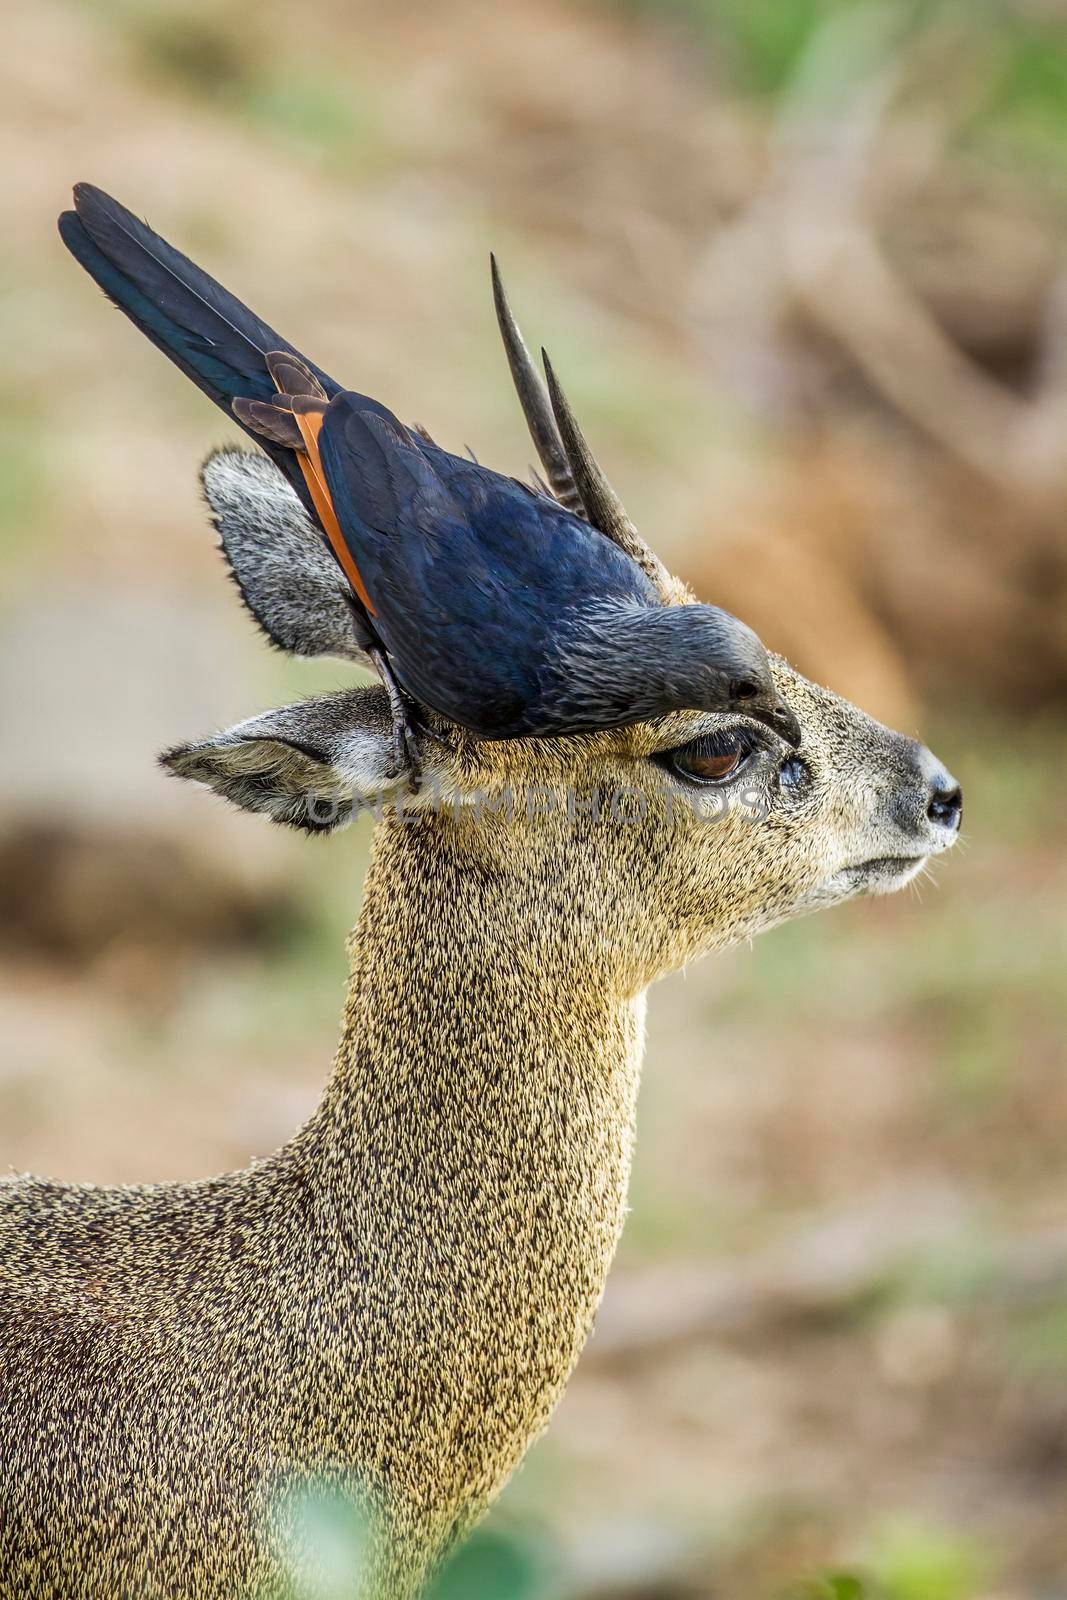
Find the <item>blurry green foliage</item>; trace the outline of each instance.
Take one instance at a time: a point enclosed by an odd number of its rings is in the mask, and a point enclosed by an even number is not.
[[[745,94],[771,98],[789,86],[809,45],[826,23],[861,9],[888,16],[901,35],[938,23],[957,30],[963,47],[982,61],[988,86],[963,133],[965,140],[999,158],[1063,166],[1067,144],[1067,23],[1052,10],[1042,15],[1011,0],[900,0],[878,6],[869,0],[612,0],[615,6],[630,14],[668,21],[684,28],[703,47],[718,76]],[[287,65],[284,73],[268,66],[253,18],[241,8],[169,3],[161,7],[148,0],[93,0],[95,8],[123,31],[147,69],[186,91],[336,158],[374,150],[385,141],[385,122],[376,109],[370,86],[317,60]],[[850,62],[842,60],[841,73],[851,71]]]
[[[299,1496],[294,1507],[290,1508],[291,1534],[286,1556],[289,1585],[286,1600],[349,1600],[355,1595],[367,1548],[367,1523],[365,1513],[349,1496],[328,1487],[317,1487]],[[314,1568],[306,1556],[309,1550],[314,1552]]]
[[[1052,21],[1043,26],[1006,19],[997,36],[999,66],[991,91],[971,130],[977,141],[1007,160],[1063,167],[1067,126],[1067,28]]]
[[[539,1548],[526,1538],[510,1530],[499,1530],[490,1526],[475,1532],[447,1563],[427,1591],[427,1600],[538,1600],[547,1594],[549,1586],[548,1565]]]
[[[247,85],[240,96],[239,109],[246,117],[274,133],[294,138],[307,145],[325,152],[349,155],[376,141],[377,132],[375,120],[362,87],[344,79],[329,80],[317,66],[314,71],[264,74]]]
[[[989,1577],[989,1563],[985,1550],[975,1539],[964,1534],[910,1521],[900,1521],[889,1524],[875,1540],[867,1562],[886,1600],[976,1600]]]
[[[288,1532],[283,1548],[288,1580],[285,1600],[353,1600],[360,1592],[360,1579],[365,1567],[371,1535],[366,1511],[355,1499],[333,1486],[318,1485],[285,1497],[279,1507]],[[515,1530],[490,1527],[478,1529],[458,1549],[426,1589],[426,1600],[547,1600],[551,1583],[550,1568],[539,1545]]]
[[[1008,1336],[1008,1356],[1014,1370],[1029,1376],[1062,1375],[1067,1369],[1067,1303],[1039,1308],[1023,1316]]]
[[[803,1582],[788,1590],[784,1600],[977,1600],[987,1580],[989,1564],[984,1550],[973,1540],[961,1534],[911,1522],[891,1523],[875,1539],[861,1574],[855,1571],[829,1573]]]
[[[916,1251],[897,1274],[898,1304],[932,1302],[948,1306],[965,1305],[978,1299],[995,1280],[999,1269],[997,1253],[986,1233],[977,1229],[954,1231],[950,1241],[938,1241],[923,1250]]]
[[[221,96],[241,89],[253,75],[254,67],[244,37],[222,16],[207,12],[198,14],[186,8],[173,11],[166,9],[145,11],[135,17],[131,35],[146,66],[185,89],[207,97]]]
[[[170,0],[158,5],[155,0],[86,0],[85,9],[93,12],[124,41],[144,71],[205,98],[227,96],[255,75],[262,47],[259,35],[239,6],[213,6],[197,0],[192,3]]]
[[[361,164],[384,145],[384,127],[371,87],[348,65],[342,71],[314,56],[298,60],[271,50],[270,40],[239,7],[219,8],[173,3],[157,6],[142,0],[96,0],[98,8],[118,31],[139,60],[143,70],[171,88],[211,103],[217,110],[250,123],[311,155],[346,168],[358,160]]]
[[[1067,148],[1067,22],[1050,7],[1045,15],[1008,0],[899,0],[881,5],[867,0],[614,0],[628,13],[675,22],[691,33],[703,47],[718,76],[746,95],[772,97],[789,86],[807,49],[825,24],[861,9],[888,19],[903,38],[938,24],[958,35],[960,49],[982,63],[987,87],[962,133],[966,142],[1002,159],[1063,167]],[[851,59],[842,58],[841,74],[852,71]]]
[[[867,1580],[854,1573],[839,1572],[825,1574],[802,1583],[788,1593],[786,1600],[883,1600],[882,1594],[876,1593]]]
[[[795,65],[815,32],[828,18],[849,7],[849,0],[768,0],[620,0],[627,9],[655,16],[678,18],[698,33],[720,58],[724,53],[739,87],[751,92],[774,93],[790,80]]]

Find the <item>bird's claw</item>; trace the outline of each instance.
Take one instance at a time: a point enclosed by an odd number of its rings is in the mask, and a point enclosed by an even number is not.
[[[393,726],[394,768],[388,775],[390,779],[406,778],[406,787],[411,794],[418,793],[422,775],[422,766],[416,733],[406,699],[399,686],[384,653],[375,646],[367,650],[378,671],[388,696]]]
[[[415,730],[404,707],[394,707],[393,733],[395,770],[391,775],[397,778],[405,777],[408,792],[414,795],[419,792],[422,776],[422,764]]]

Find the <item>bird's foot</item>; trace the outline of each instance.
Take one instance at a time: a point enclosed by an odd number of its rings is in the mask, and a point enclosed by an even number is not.
[[[422,765],[416,733],[405,707],[393,708],[393,728],[395,771],[396,777],[405,776],[407,791],[413,795],[419,793],[422,777]]]
[[[416,734],[431,741],[446,751],[452,752],[454,748],[452,742],[431,725],[429,721],[420,708],[416,708],[412,720]]]
[[[422,776],[422,764],[414,722],[407,702],[382,651],[373,647],[369,653],[382,679],[388,697],[393,724],[394,770],[389,776],[406,778],[406,787],[411,794],[418,794]]]

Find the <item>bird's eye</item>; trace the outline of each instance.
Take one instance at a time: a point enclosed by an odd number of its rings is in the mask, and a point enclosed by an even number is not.
[[[691,783],[706,784],[719,784],[735,776],[751,753],[751,748],[737,732],[725,732],[705,735],[687,744],[662,753],[656,759],[675,775]]]
[[[748,680],[735,681],[731,686],[732,699],[741,700],[747,700],[756,697],[759,692],[758,685]]]

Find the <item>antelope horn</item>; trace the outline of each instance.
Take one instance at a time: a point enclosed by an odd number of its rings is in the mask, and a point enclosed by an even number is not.
[[[524,342],[506,295],[495,256],[491,255],[491,270],[495,310],[511,373],[531,436],[555,498],[569,510],[582,517],[586,517],[586,508],[578,491],[543,382]]]
[[[672,580],[666,568],[632,523],[616,493],[594,457],[554,372],[546,351],[541,350],[554,417],[579,496],[585,507],[588,520],[613,541],[642,568],[664,600],[669,602],[672,592]]]

